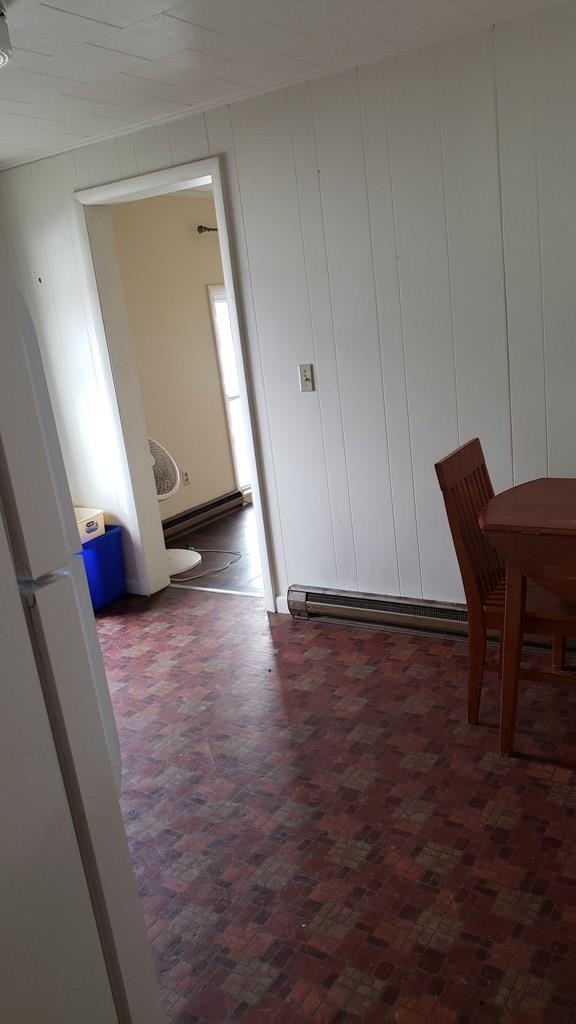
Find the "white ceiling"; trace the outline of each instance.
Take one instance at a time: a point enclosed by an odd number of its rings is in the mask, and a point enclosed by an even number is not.
[[[340,68],[376,59],[404,49],[485,27],[491,23],[557,4],[558,0],[184,0],[11,0],[7,16],[16,55],[0,73],[0,166],[22,162],[159,120],[163,120]]]

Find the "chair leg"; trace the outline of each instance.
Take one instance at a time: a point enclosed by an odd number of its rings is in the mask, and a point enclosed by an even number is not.
[[[526,587],[526,579],[518,568],[508,563],[505,608],[505,621],[503,639],[504,648],[501,687],[500,748],[500,754],[512,754],[514,738],[520,670]]]
[[[556,670],[563,670],[565,666],[565,639],[562,637],[554,636],[552,642],[553,646],[552,655],[553,668]]]
[[[469,626],[469,667],[468,690],[468,724],[477,724],[478,722],[483,680],[486,650],[486,632],[483,625],[475,626],[470,621]]]

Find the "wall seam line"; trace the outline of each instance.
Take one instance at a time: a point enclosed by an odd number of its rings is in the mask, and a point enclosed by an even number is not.
[[[512,477],[513,485],[516,481],[515,474],[513,421],[512,408],[512,382],[510,344],[510,332],[508,298],[508,285],[505,254],[504,231],[504,209],[502,185],[502,163],[500,129],[500,119],[497,72],[496,67],[496,28],[492,25],[491,36],[491,50],[494,93],[494,104],[497,156],[501,251],[502,255],[502,267],[504,294],[504,305],[508,386],[510,445],[510,450]]]
[[[202,122],[204,130],[206,148],[206,152],[210,155],[210,143],[208,129],[207,119],[206,114],[206,110],[202,110]]]
[[[394,175],[390,139],[388,103],[389,99],[387,87],[382,74],[382,85],[387,154],[390,179],[390,186],[394,236],[394,245],[399,306],[402,349],[402,355],[408,436],[414,515],[414,521],[418,554],[418,563],[420,582],[421,597],[425,596],[422,571],[422,558],[415,483],[412,426],[408,388],[408,374],[406,358],[404,306],[400,268],[400,258],[398,248],[398,229],[394,182]]]
[[[238,151],[233,119],[231,110],[229,105],[228,111],[236,176],[238,187],[239,206],[246,251],[246,262],[254,319],[254,328],[256,333],[257,351],[261,379],[267,430],[270,443],[270,456],[273,474],[274,489],[278,511],[278,520],[282,545],[282,559],[286,581],[288,582],[288,569],[286,557],[286,549],[280,502],[278,494],[277,474],[270,422],[269,405],[262,360],[262,355],[258,322],[249,252],[245,218],[238,162]],[[264,467],[262,466],[263,484],[265,478]],[[274,584],[278,585],[278,580],[274,580]],[[273,550],[273,544],[269,545]]]
[[[535,19],[533,14],[530,19],[530,82],[532,91],[533,109],[533,121],[534,151],[537,199],[538,245],[540,297],[541,326],[542,340],[542,363],[544,390],[545,433],[546,455],[546,469],[549,477],[550,471],[549,427],[548,377],[547,366],[546,337],[546,323],[544,303],[543,261],[542,244],[542,207],[540,165],[537,131],[535,75],[534,36]]]
[[[455,407],[458,444],[462,443],[460,424],[458,378],[454,324],[454,313],[452,279],[452,261],[450,249],[446,195],[444,143],[438,77],[438,48],[435,44],[433,48],[433,60],[435,92],[440,158],[440,167],[442,187],[442,197],[444,220],[444,229],[448,275],[448,287],[450,310],[451,336],[452,342]]]
[[[312,304],[308,271],[309,263],[305,244],[302,217],[301,189],[296,162],[293,114],[290,97],[286,96],[290,129],[290,141],[298,207],[300,237],[304,267],[307,300],[314,364],[317,364],[317,354],[315,334],[312,313]],[[325,478],[332,537],[332,546],[338,587],[340,587],[340,576],[336,546],[333,510],[328,471],[328,463],[326,449],[325,429],[321,387],[321,376],[317,382],[318,406],[320,417],[320,430],[324,460],[324,478]]]
[[[351,526],[352,544],[354,555],[356,586],[359,591],[360,588],[358,570],[358,558],[351,493],[348,450],[346,444],[345,425],[342,401],[341,378],[336,337],[333,302],[333,289],[328,256],[328,250],[326,234],[326,221],[322,191],[320,165],[319,167],[318,143],[316,127],[316,115],[312,88],[309,85],[311,98],[312,122],[317,170],[318,174],[318,184],[322,229],[322,234],[326,256],[326,265],[328,285],[330,300],[330,317],[334,347],[334,354],[340,413],[341,420],[349,512]]]
[[[359,68],[356,68],[356,91],[360,123],[360,130],[362,145],[362,159],[366,197],[366,206],[368,218],[372,271],[372,278],[374,297],[374,307],[376,318],[376,325],[378,340],[378,350],[380,369],[382,407],[386,437],[386,458],[394,541],[398,593],[401,593],[396,514],[394,504],[390,456],[388,417],[385,396],[381,320],[377,289],[374,250],[374,236],[372,220],[372,206],[369,193],[365,141],[365,119],[361,96]]]

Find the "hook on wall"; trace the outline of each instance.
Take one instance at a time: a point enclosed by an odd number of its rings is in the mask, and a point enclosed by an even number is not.
[[[198,225],[197,230],[199,234],[201,234],[207,232],[217,232],[219,228],[215,227],[211,227],[203,225]]]

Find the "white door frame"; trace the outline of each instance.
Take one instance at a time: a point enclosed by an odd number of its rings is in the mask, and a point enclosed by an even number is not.
[[[247,372],[247,350],[240,332],[234,270],[231,255],[219,157],[213,157],[77,191],[73,196],[84,208],[92,256],[112,373],[109,382],[114,391],[119,412],[134,501],[141,527],[142,554],[151,580],[157,580],[156,589],[167,584],[161,570],[164,545],[157,499],[153,488],[141,391],[135,365],[135,356],[129,341],[126,311],[115,264],[103,266],[97,256],[105,252],[110,257],[111,230],[103,218],[99,219],[95,208],[169,194],[212,183],[225,287],[227,293],[233,340],[238,363],[242,407],[253,470],[253,499],[262,567],[264,594],[267,610],[276,611],[275,590],[272,578],[270,550],[263,504],[263,475],[260,463],[254,400]],[[114,276],[116,281],[112,316],[105,292],[114,285]]]

